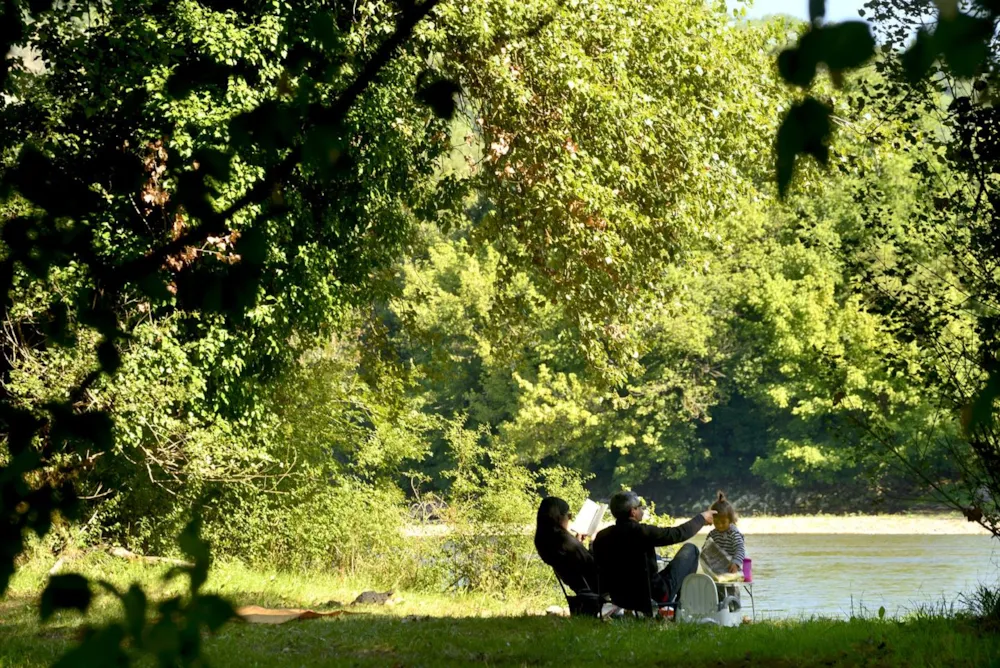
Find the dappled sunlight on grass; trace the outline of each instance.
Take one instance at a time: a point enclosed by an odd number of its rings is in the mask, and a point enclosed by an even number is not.
[[[621,662],[672,664],[677,658],[706,665],[825,666],[986,666],[1000,653],[1000,638],[967,620],[926,617],[901,621],[857,620],[768,621],[732,629],[638,621],[604,622],[543,616],[544,607],[559,600],[553,595],[531,600],[501,600],[481,595],[453,596],[439,593],[397,592],[386,606],[350,606],[351,615],[270,626],[231,622],[205,644],[212,666],[294,666],[327,665],[335,661],[362,666],[402,665],[413,666],[486,664],[491,665],[605,665]],[[74,642],[84,624],[81,615],[61,612],[49,624],[39,625],[35,602],[47,565],[29,564],[19,572],[9,595],[0,605],[0,666],[46,666]],[[238,605],[248,604],[329,609],[331,601],[347,604],[366,586],[331,574],[300,574],[256,571],[237,564],[217,564],[206,588],[222,593]],[[102,555],[89,555],[67,567],[123,586],[137,580],[158,598],[178,592],[183,584],[162,582],[168,567],[138,565]],[[119,614],[117,602],[108,594],[98,593],[89,620],[97,625]]]

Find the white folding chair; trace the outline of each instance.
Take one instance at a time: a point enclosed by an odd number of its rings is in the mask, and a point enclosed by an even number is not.
[[[676,615],[677,621],[692,623],[709,623],[721,626],[739,626],[742,622],[742,609],[739,597],[732,595],[722,596],[716,582],[706,574],[694,573],[685,578],[681,587],[680,602]]]

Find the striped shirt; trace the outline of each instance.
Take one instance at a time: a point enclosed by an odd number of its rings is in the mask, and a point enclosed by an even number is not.
[[[725,533],[712,528],[707,537],[712,539],[715,543],[731,557],[731,563],[741,569],[746,556],[744,538],[742,534],[732,523]]]

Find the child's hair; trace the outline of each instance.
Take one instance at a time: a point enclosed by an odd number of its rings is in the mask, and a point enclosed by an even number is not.
[[[720,490],[716,501],[711,505],[711,509],[716,511],[718,515],[728,517],[731,524],[735,524],[739,518],[733,505],[728,501],[724,492]]]

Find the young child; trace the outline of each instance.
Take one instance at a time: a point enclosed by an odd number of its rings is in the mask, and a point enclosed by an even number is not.
[[[732,558],[728,569],[730,573],[736,573],[742,570],[744,560],[746,556],[744,538],[742,534],[736,527],[737,515],[734,507],[726,498],[725,493],[719,490],[717,500],[712,504],[711,509],[717,511],[713,520],[714,529],[709,532],[708,536],[723,550]]]

